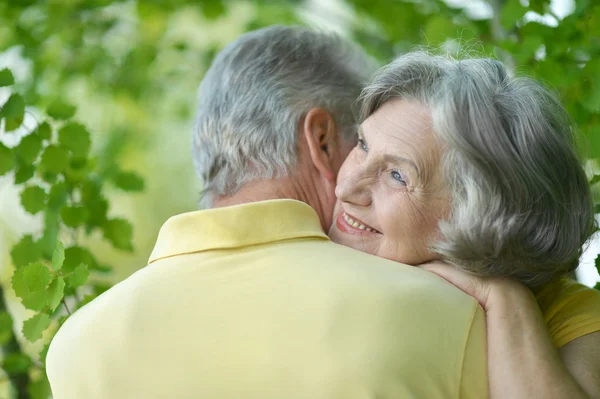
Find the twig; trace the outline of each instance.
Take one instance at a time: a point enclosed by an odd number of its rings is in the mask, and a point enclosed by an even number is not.
[[[70,317],[71,315],[72,314],[67,305],[65,300],[63,298],[62,302],[66,310],[69,315]]]

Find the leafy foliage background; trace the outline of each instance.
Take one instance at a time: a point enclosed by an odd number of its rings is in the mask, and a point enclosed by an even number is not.
[[[519,70],[533,74],[558,91],[580,129],[582,141],[589,146],[589,170],[592,181],[600,154],[600,6],[593,0],[578,0],[569,16],[555,15],[547,0],[484,0],[482,16],[439,0],[283,0],[279,1],[203,0],[112,1],[108,0],[0,0],[0,131],[0,284],[1,288],[0,329],[4,377],[0,376],[0,397],[47,398],[49,394],[44,368],[44,347],[68,314],[145,264],[161,224],[171,215],[195,209],[198,187],[193,174],[189,143],[196,88],[216,51],[243,32],[271,24],[304,24],[335,30],[363,45],[381,63],[417,44],[441,45],[453,52],[461,42],[476,51],[498,56]]]

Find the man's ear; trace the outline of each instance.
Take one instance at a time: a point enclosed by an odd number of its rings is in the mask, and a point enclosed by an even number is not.
[[[310,158],[313,164],[322,175],[328,180],[335,181],[334,159],[336,158],[336,151],[338,151],[338,134],[336,125],[333,116],[328,112],[319,108],[313,108],[305,115],[303,126],[303,134],[308,145]]]

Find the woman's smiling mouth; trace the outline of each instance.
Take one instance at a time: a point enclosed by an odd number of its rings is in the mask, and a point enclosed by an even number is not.
[[[342,211],[339,215],[336,221],[336,225],[341,231],[352,234],[381,234],[381,232],[366,224],[353,216],[347,214],[346,212]]]

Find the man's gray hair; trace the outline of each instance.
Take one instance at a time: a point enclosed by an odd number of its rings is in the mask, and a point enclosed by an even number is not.
[[[361,94],[361,119],[365,119],[387,101],[398,98],[421,103],[430,109],[435,133],[444,147],[441,165],[450,191],[452,206],[449,218],[440,222],[440,240],[430,245],[444,259],[467,271],[483,276],[510,276],[534,287],[576,269],[583,246],[596,229],[591,191],[577,151],[575,130],[564,108],[552,93],[531,78],[510,76],[501,61],[485,58],[455,59],[422,51],[416,51],[400,57],[378,72]]]
[[[290,174],[296,162],[298,125],[311,108],[321,108],[331,113],[343,138],[354,139],[356,118],[351,108],[374,69],[372,62],[361,49],[331,33],[321,33],[298,27],[273,26],[245,34],[230,44],[217,55],[199,87],[198,104],[192,142],[195,168],[203,185],[202,206],[208,206],[214,198],[233,194],[243,185],[257,179],[269,179]]]

